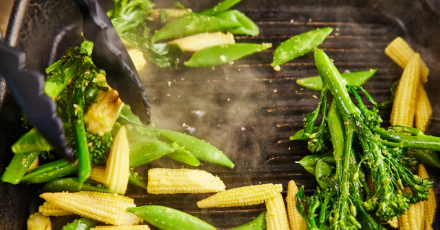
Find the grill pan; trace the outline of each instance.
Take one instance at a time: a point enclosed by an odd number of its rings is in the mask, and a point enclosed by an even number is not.
[[[345,0],[244,0],[235,7],[255,21],[260,28],[261,34],[255,37],[237,36],[235,42],[250,42],[254,43],[271,42],[274,48],[236,61],[231,65],[218,66],[214,68],[185,68],[182,64],[176,68],[161,69],[149,64],[140,74],[151,104],[156,126],[188,133],[205,140],[224,151],[236,165],[233,170],[204,162],[198,169],[206,170],[218,176],[225,182],[227,189],[263,183],[282,183],[286,192],[289,179],[305,185],[307,195],[312,194],[317,185],[315,179],[296,162],[308,153],[306,143],[288,141],[289,136],[301,128],[304,116],[316,108],[319,96],[317,92],[302,88],[295,83],[296,79],[318,75],[312,52],[283,65],[280,72],[275,72],[270,66],[273,51],[281,42],[294,35],[314,29],[330,26],[335,29],[320,47],[332,58],[340,71],[360,71],[378,67],[378,73],[363,86],[377,102],[387,101],[391,95],[389,89],[402,73],[402,69],[391,61],[384,53],[384,48],[397,36],[403,37],[424,59],[431,71],[428,83],[424,86],[433,105],[434,115],[427,134],[440,136],[440,89],[440,55],[439,4],[434,0],[379,0],[367,1]],[[27,65],[41,71],[62,56],[65,49],[81,43],[81,15],[71,0],[16,0],[12,11],[6,38],[9,44],[22,49],[27,55]],[[265,209],[264,205],[236,208],[198,209],[195,203],[211,194],[171,195],[148,195],[145,190],[130,185],[126,195],[134,198],[137,205],[158,204],[178,209],[196,216],[221,229],[229,229],[251,221]],[[0,229],[26,229],[26,219],[44,201],[37,196],[40,185],[12,185],[0,182]],[[12,158],[10,147],[24,132],[20,127],[19,109],[2,79],[0,85],[0,174]],[[141,176],[146,177],[148,169],[154,167],[182,168],[182,164],[166,159],[160,159],[136,169]],[[197,12],[216,4],[220,0],[197,1],[183,0],[183,4]],[[440,190],[439,175],[440,170],[427,166],[430,175],[436,182],[434,188],[438,202]],[[53,229],[59,229],[66,223],[72,221],[75,217],[53,218]],[[390,108],[380,112],[385,126],[389,125]],[[172,7],[172,0],[155,2],[158,8]],[[100,1],[103,7],[108,9],[113,6],[111,1]],[[434,229],[440,229],[440,218],[437,214]]]

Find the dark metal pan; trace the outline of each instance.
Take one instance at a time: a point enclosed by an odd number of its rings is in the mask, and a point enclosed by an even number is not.
[[[182,65],[176,68],[162,69],[149,65],[139,73],[152,107],[152,114],[157,126],[189,133],[206,140],[223,150],[236,164],[234,170],[206,163],[198,167],[219,176],[229,188],[262,183],[282,183],[286,191],[288,181],[292,179],[305,185],[307,193],[312,193],[316,186],[315,178],[294,162],[308,154],[306,143],[288,142],[288,137],[301,128],[303,116],[316,108],[318,93],[300,87],[294,81],[299,78],[318,75],[311,53],[285,64],[280,72],[275,72],[270,66],[273,49],[237,61],[232,65],[226,65],[214,68],[186,68]],[[334,31],[321,46],[333,59],[341,71],[357,71],[378,68],[377,74],[364,86],[379,103],[390,98],[389,87],[400,77],[402,70],[385,55],[383,49],[397,36],[403,36],[423,58],[431,70],[429,80],[425,87],[433,104],[434,114],[428,134],[440,136],[440,72],[439,7],[435,0],[376,0],[366,1],[344,0],[270,0],[244,0],[235,7],[257,22],[262,34],[256,37],[236,36],[236,42],[272,42],[274,47],[293,35],[320,27],[333,26]],[[71,0],[16,0],[11,16],[6,38],[9,44],[22,50],[27,54],[26,65],[41,71],[61,56],[67,47],[81,44],[81,15]],[[197,208],[196,202],[209,195],[148,195],[145,191],[130,186],[127,195],[134,197],[137,205],[159,204],[179,209],[194,215],[221,229],[228,229],[250,221],[265,209],[264,205],[248,207],[201,210]],[[36,211],[42,201],[38,196],[38,185],[21,184],[16,186],[0,182],[0,229],[25,229],[27,216]],[[19,110],[4,82],[0,80],[0,174],[12,158],[10,147],[24,131],[20,129]],[[150,167],[166,167],[179,168],[183,165],[161,158],[137,170],[144,177]],[[183,0],[182,4],[196,11],[205,9],[215,4],[219,0],[199,1]],[[74,217],[54,218],[54,229],[58,229]],[[428,171],[434,180],[439,180],[440,170],[428,166]],[[386,109],[380,113],[385,120],[384,125],[388,125],[390,109]],[[160,7],[171,7],[173,0],[155,2]],[[102,1],[103,8],[111,8],[113,3],[109,1]],[[434,189],[436,195],[440,193],[440,183],[436,182]],[[438,215],[434,229],[440,229],[440,219]]]

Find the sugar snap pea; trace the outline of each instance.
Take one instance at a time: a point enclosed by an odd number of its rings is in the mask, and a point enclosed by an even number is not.
[[[96,182],[91,180],[86,180],[83,184],[80,190],[79,188],[80,184],[79,183],[78,178],[72,178],[63,178],[52,180],[44,184],[43,189],[42,187],[42,192],[68,192],[89,191],[93,191],[109,193],[111,191],[105,187],[105,185]]]
[[[94,227],[97,225],[97,221],[87,218],[80,218],[82,219],[78,219],[64,226],[63,226],[61,230],[89,230],[89,229]]]
[[[299,161],[296,163],[298,163],[302,166],[310,173],[314,175],[315,175],[315,171],[317,162],[321,160],[329,164],[334,165],[336,164],[336,162],[332,153],[328,152],[330,153],[321,154],[317,154],[311,155],[306,156]]]
[[[245,43],[238,43],[234,44],[220,45],[208,47],[200,50],[193,54],[189,61],[185,62],[185,66],[192,67],[206,67],[215,66],[230,62],[238,59],[267,49],[273,45],[266,43],[261,44]]]
[[[177,142],[174,142],[170,144],[170,147],[174,149],[174,152],[166,155],[166,157],[183,163],[191,165],[196,167],[200,165],[200,161],[189,151],[184,148],[185,147],[180,146]]]
[[[227,10],[241,1],[242,0],[225,0],[219,3],[215,6],[204,11],[195,14],[210,16],[215,15],[216,15]]]
[[[335,178],[338,180],[342,176],[343,160],[344,149],[345,141],[345,130],[343,120],[336,103],[334,99],[327,115],[327,124],[329,128],[330,135],[333,148],[333,153],[334,159],[336,163],[336,169],[337,169]]]
[[[17,184],[19,183],[26,172],[31,165],[38,156],[40,152],[34,152],[30,153],[18,153],[14,154],[13,158],[6,169],[2,176],[1,181],[6,182],[13,184]]]
[[[367,71],[352,72],[350,73],[345,73],[341,74],[342,78],[343,78],[357,86],[361,86],[367,82],[377,71],[377,69],[371,69]],[[299,79],[296,82],[297,84],[310,89],[318,91],[321,91],[322,87],[322,81],[320,76],[316,76],[314,77],[310,77]]]
[[[180,145],[185,147],[185,149],[189,151],[196,157],[200,160],[209,162],[225,166],[230,168],[234,168],[234,163],[221,151],[212,145],[204,141],[194,137],[181,133],[175,132],[170,130],[158,129],[154,129],[162,136],[168,139],[172,142],[176,142]]]
[[[321,180],[322,177],[326,177],[330,175],[333,169],[333,167],[322,160],[320,160],[316,163],[315,176],[315,177],[319,185],[322,189],[327,189],[328,187],[327,183],[325,181]]]
[[[417,149],[414,151],[414,155],[417,160],[422,163],[427,164],[440,168],[440,161],[437,153],[431,150]]]
[[[298,131],[292,136],[290,138],[291,141],[297,140],[304,141],[308,141],[309,138],[304,135],[304,129],[302,129]],[[314,127],[313,129],[313,133],[314,132],[318,131],[318,127]]]
[[[135,172],[131,169],[130,168],[129,183],[140,187],[147,189],[147,184],[143,178],[141,177]]]
[[[234,230],[265,230],[266,228],[266,211],[265,211],[252,221],[248,223],[238,227],[231,229]]]
[[[154,226],[162,230],[195,230],[193,229],[202,230],[215,230],[216,228],[205,222],[195,217],[180,211],[170,208],[162,206],[152,205],[131,208],[129,208],[128,211],[134,214],[143,219]]]
[[[250,19],[243,13],[237,10],[229,10],[215,15],[216,17],[240,23],[241,25],[242,26],[228,31],[236,35],[244,35],[257,36],[259,33],[259,27]]]
[[[34,128],[22,136],[19,140],[12,145],[12,152],[16,153],[28,153],[44,151],[50,151],[52,148],[49,143],[40,133],[37,129]]]
[[[136,167],[147,163],[160,158],[174,151],[169,145],[158,140],[152,139],[144,139],[146,140],[135,142],[130,142],[130,167]]]
[[[275,50],[274,55],[273,61],[271,65],[275,70],[279,70],[279,66],[297,57],[305,54],[312,51],[323,42],[326,37],[332,32],[333,28],[329,27],[325,27],[327,28],[322,28],[310,31],[294,36],[280,44]]]
[[[71,163],[64,159],[59,159],[61,160],[54,161],[40,166],[35,169],[30,173],[24,176],[21,181],[27,183],[41,183],[50,181],[54,179],[60,178],[68,175],[78,170],[78,162]]]
[[[190,35],[199,33],[208,32],[225,31],[241,27],[240,23],[211,16],[207,16],[192,14],[187,15],[189,16],[183,16],[175,20],[168,23],[153,35],[151,39],[153,42],[165,39],[167,39]]]

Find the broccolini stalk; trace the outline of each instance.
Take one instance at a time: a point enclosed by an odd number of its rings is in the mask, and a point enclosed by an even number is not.
[[[318,108],[311,113],[307,114],[303,122],[304,124],[304,136],[309,137],[308,145],[308,149],[313,153],[320,152],[321,150],[325,150],[325,143],[326,134],[325,134],[327,110],[327,103],[329,90],[327,88],[324,83],[323,91],[322,89],[318,105]],[[314,126],[320,112],[322,115],[320,124],[317,131],[313,133],[314,129]]]
[[[375,193],[365,203],[366,210],[375,211],[376,215],[382,220],[387,220],[395,216],[398,216],[406,212],[410,202],[415,203],[427,199],[428,190],[432,185],[433,182],[427,179],[422,179],[403,166],[395,159],[386,146],[387,142],[382,140],[372,132],[379,130],[380,118],[375,110],[368,110],[362,103],[359,97],[355,94],[359,107],[354,104],[349,96],[347,88],[352,92],[357,91],[354,89],[360,89],[366,94],[368,99],[372,100],[369,96],[362,88],[353,86],[344,80],[328,56],[322,50],[318,49],[315,53],[315,58],[316,64],[323,81],[328,87],[332,94],[343,119],[346,133],[345,154],[349,154],[354,134],[362,147],[361,156],[364,164],[370,172],[375,188]],[[440,139],[432,137],[425,137],[417,134],[416,136],[401,137],[401,140],[410,140],[418,142]],[[413,192],[413,195],[402,195],[403,183],[407,184]],[[416,147],[436,146],[436,144],[430,143],[417,144],[411,143]],[[340,183],[342,187],[348,187],[348,184]],[[343,170],[343,176],[342,183],[346,174]],[[345,171],[349,168],[344,166]],[[343,156],[345,161],[347,156]],[[396,147],[390,144],[389,146]]]

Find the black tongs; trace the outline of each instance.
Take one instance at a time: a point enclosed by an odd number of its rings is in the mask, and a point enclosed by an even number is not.
[[[105,12],[95,0],[73,0],[80,10],[83,16],[83,33],[85,38],[94,42],[94,49],[92,55],[94,63],[100,68],[106,71],[107,83],[114,89],[118,91],[120,97],[123,102],[130,105],[134,113],[140,118],[143,123],[150,124],[150,113],[144,88],[138,78],[138,74],[128,53],[112,24]],[[68,148],[63,132],[61,119],[56,114],[56,106],[53,100],[48,97],[44,92],[44,76],[37,71],[25,67],[25,54],[18,50],[7,46],[4,42],[0,41],[0,74],[6,79],[8,86],[22,109],[27,115],[31,122],[54,148],[58,154],[70,160],[74,159],[72,150]]]

